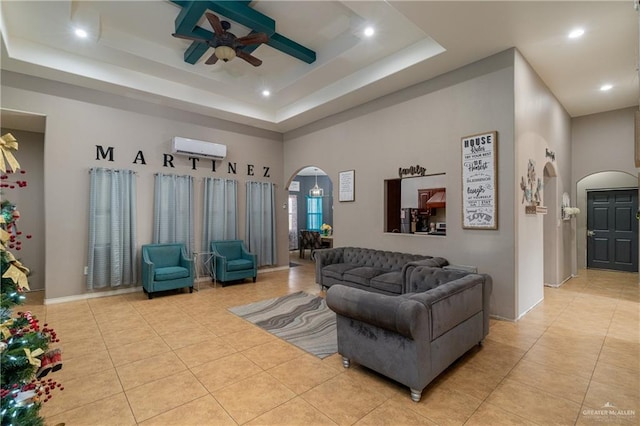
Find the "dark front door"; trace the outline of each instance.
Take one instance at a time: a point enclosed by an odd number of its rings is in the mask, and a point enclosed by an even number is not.
[[[638,220],[636,216],[638,208],[637,189],[628,190],[601,190],[588,191],[587,196],[587,268],[594,268],[638,272]]]

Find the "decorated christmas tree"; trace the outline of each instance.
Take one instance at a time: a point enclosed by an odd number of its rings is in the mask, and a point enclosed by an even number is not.
[[[44,421],[39,414],[41,404],[51,398],[53,390],[63,388],[51,378],[45,379],[46,375],[61,368],[62,364],[60,349],[50,350],[49,345],[58,341],[56,333],[45,324],[41,327],[37,318],[29,312],[18,311],[14,313],[14,308],[25,302],[25,292],[29,291],[28,278],[29,271],[13,254],[10,250],[21,250],[21,234],[17,229],[16,222],[20,216],[16,206],[3,199],[0,203],[0,276],[1,289],[0,306],[0,394],[1,401],[0,416],[2,425],[44,425]],[[10,181],[9,176],[17,171],[20,167],[12,152],[17,150],[18,143],[10,133],[1,137],[0,146],[0,170],[6,170],[6,174],[0,175],[0,188],[21,188],[27,185],[26,180]]]

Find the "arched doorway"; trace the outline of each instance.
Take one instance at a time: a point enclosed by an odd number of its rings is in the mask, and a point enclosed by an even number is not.
[[[637,198],[638,182],[637,177],[625,172],[615,171],[604,171],[585,176],[577,182],[577,206],[580,210],[581,214],[577,215],[576,231],[577,257],[577,269],[588,268],[588,251],[589,239],[597,238],[602,245],[605,237],[601,235],[589,236],[587,231],[592,231],[587,226],[590,221],[590,215],[593,220],[593,210],[590,214],[589,202],[588,204],[589,194],[600,196],[617,191],[621,190],[635,197],[635,204],[637,207]],[[629,211],[627,215],[631,215],[629,224],[635,225],[636,231],[631,234],[635,238],[635,242],[628,243],[636,250],[631,255],[632,260],[635,259],[635,272],[637,272],[638,250],[638,242],[637,222],[634,211]],[[621,209],[619,214],[627,216]],[[604,225],[597,225],[601,227]]]
[[[325,171],[316,166],[311,165],[301,168],[291,178],[288,185],[288,231],[290,262],[290,266],[295,266],[300,261],[310,261],[309,249],[300,250],[300,231],[307,230],[320,232],[323,224],[329,225],[333,229],[333,183]]]

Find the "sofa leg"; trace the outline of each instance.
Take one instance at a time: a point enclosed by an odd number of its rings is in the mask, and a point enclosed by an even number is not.
[[[147,292],[148,298],[148,299],[152,299],[152,293],[151,292]]]
[[[483,340],[480,340],[478,344],[480,345],[478,346],[484,346],[485,340],[486,339],[481,339]]]
[[[342,357],[342,363],[344,368],[350,368],[350,359],[346,357]]]
[[[422,391],[411,388],[410,390],[411,392],[411,399],[415,402],[419,402],[421,398],[421,395]]]
[[[189,293],[193,293],[193,287],[189,287]]]
[[[256,278],[258,277],[253,277],[253,283],[257,282],[256,281]]]

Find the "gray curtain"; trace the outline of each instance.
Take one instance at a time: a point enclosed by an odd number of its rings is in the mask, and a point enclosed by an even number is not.
[[[118,170],[99,168],[91,168],[90,173],[89,227],[87,271],[87,289],[94,289],[134,284],[137,282],[136,239],[136,178],[135,172],[128,170]]]
[[[256,182],[246,181],[246,232],[245,243],[250,252],[257,254],[258,266],[277,264],[276,229],[275,200],[275,185],[267,182]]]
[[[237,180],[217,178],[204,178],[204,187],[203,220],[202,251],[207,253],[210,249],[210,241],[217,240],[237,239],[238,232],[237,211]]]
[[[158,173],[155,177],[153,243],[184,243],[190,257],[194,248],[193,180],[193,176],[182,176]]]

